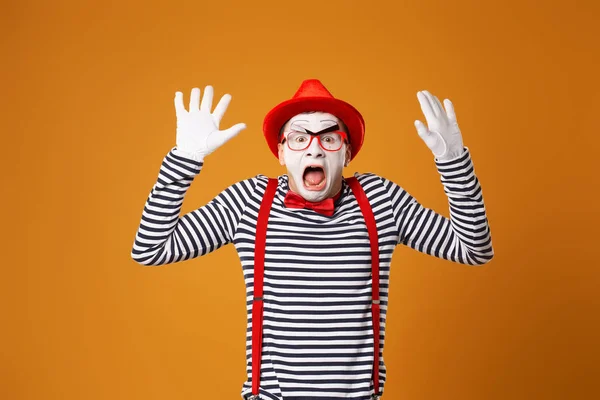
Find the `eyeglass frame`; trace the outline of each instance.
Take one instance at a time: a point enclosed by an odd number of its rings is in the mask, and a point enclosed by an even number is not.
[[[343,131],[339,130],[339,131],[328,132],[318,133],[311,133],[298,131],[294,130],[289,131],[285,132],[281,135],[283,139],[280,144],[287,142],[289,149],[293,151],[303,151],[310,147],[314,138],[317,137],[318,143],[321,148],[326,151],[332,152],[336,152],[340,150],[344,143],[348,144],[348,138],[347,134]],[[303,133],[310,135],[310,139],[307,146],[302,149],[292,149],[289,144],[289,141],[287,141],[286,134],[288,135],[294,132]],[[340,135],[343,139],[342,143],[338,149],[334,150],[330,150],[325,148],[321,142],[320,135],[329,133],[336,133]]]

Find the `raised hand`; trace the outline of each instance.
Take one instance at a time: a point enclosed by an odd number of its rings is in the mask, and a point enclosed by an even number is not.
[[[177,128],[176,141],[177,149],[186,155],[198,161],[202,161],[204,157],[212,152],[246,128],[245,123],[239,123],[225,130],[219,130],[220,122],[231,100],[231,95],[226,94],[222,97],[212,113],[211,112],[213,97],[213,89],[210,85],[205,87],[201,104],[200,100],[200,88],[192,88],[188,112],[184,108],[182,92],[176,91],[174,101],[177,120]]]
[[[430,149],[438,160],[447,160],[458,157],[464,152],[462,135],[458,126],[454,110],[453,105],[449,99],[444,99],[445,111],[438,99],[426,90],[417,92],[417,96],[429,127],[426,127],[420,120],[415,120],[415,125],[419,135]]]

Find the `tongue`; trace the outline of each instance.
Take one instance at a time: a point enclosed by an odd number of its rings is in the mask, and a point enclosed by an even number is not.
[[[306,173],[304,179],[306,180],[308,184],[313,185],[317,185],[322,182],[325,178],[324,172],[321,170],[312,170],[307,172]]]

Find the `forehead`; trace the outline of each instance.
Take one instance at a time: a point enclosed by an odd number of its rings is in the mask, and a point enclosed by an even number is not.
[[[340,120],[332,114],[324,112],[314,112],[312,113],[305,113],[299,114],[295,116],[290,119],[288,124],[297,123],[299,124],[306,123],[313,125],[316,124],[322,124],[334,122],[339,124]]]

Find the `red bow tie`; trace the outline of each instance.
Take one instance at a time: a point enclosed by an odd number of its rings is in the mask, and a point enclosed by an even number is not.
[[[334,213],[334,202],[339,198],[341,194],[341,190],[337,195],[332,198],[328,198],[323,200],[319,202],[312,202],[306,201],[303,197],[296,193],[289,189],[284,199],[284,203],[287,208],[296,208],[300,209],[304,208],[311,209],[321,214],[328,216],[332,216]]]

